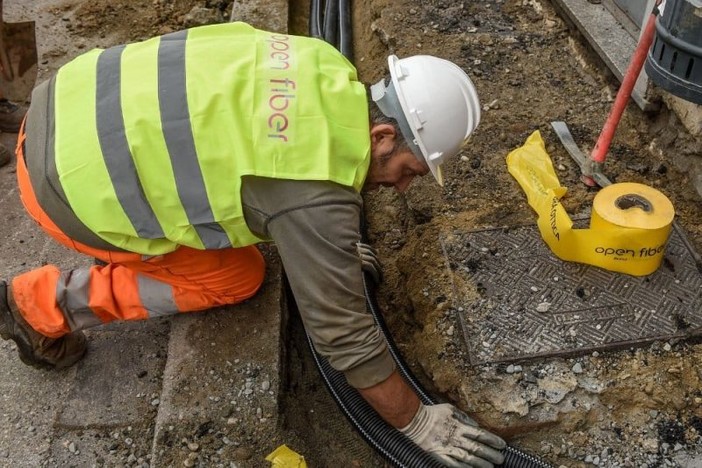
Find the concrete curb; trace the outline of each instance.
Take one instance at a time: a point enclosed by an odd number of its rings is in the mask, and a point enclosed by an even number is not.
[[[197,464],[211,466],[224,461],[236,460],[237,466],[260,466],[264,457],[279,445],[275,439],[278,422],[278,404],[280,361],[280,269],[273,260],[269,265],[266,282],[256,297],[242,304],[197,314],[182,315],[173,320],[161,392],[155,419],[151,466],[193,466]]]

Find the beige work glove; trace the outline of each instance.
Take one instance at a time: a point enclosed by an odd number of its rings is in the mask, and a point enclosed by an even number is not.
[[[380,263],[377,257],[377,251],[367,244],[359,242],[356,245],[357,249],[357,253],[362,263],[362,270],[367,273],[370,274],[376,284],[380,284],[382,281],[382,272]]]
[[[505,441],[499,437],[479,427],[477,423],[451,404],[442,404],[427,406],[420,404],[419,410],[409,425],[399,430],[411,439],[416,444],[448,467],[461,467],[465,466],[483,468],[491,468],[504,462],[504,456],[500,451],[506,447]]]

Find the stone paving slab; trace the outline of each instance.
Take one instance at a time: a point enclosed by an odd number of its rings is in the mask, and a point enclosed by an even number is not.
[[[0,467],[38,467],[50,451],[50,443],[53,432],[53,422],[56,416],[56,402],[66,398],[70,390],[70,383],[75,370],[69,369],[62,372],[49,373],[27,367],[17,357],[16,347],[12,344],[0,340],[0,424]]]
[[[458,275],[474,289],[456,292],[456,304],[472,364],[522,360],[530,358],[582,354],[649,343],[653,341],[702,335],[702,274],[698,271],[691,252],[678,231],[672,231],[663,265],[654,273],[644,277],[634,277],[583,264],[563,261],[554,256],[543,241],[536,226],[525,226],[508,229],[488,229],[444,237],[441,242],[453,275]],[[585,227],[581,221],[576,227]]]
[[[76,375],[69,395],[59,413],[57,424],[63,428],[120,427],[146,424],[156,416],[156,406],[151,403],[160,396],[162,383],[161,378],[166,363],[170,320],[158,320],[115,324],[104,330],[90,331],[89,336],[89,350],[84,359],[78,363]]]
[[[614,15],[602,4],[594,4],[584,0],[554,0],[555,5],[563,11],[565,17],[572,21],[590,45],[620,81],[622,81],[638,41],[622,26]],[[641,109],[649,110],[654,106],[648,99],[648,78],[644,69],[640,74],[632,91],[632,98]]]

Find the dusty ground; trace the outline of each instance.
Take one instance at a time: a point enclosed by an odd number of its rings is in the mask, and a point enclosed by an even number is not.
[[[381,291],[381,303],[397,340],[416,373],[439,394],[445,396],[514,443],[557,465],[576,466],[695,466],[702,452],[702,376],[698,369],[702,347],[689,343],[658,343],[638,350],[525,363],[520,372],[501,366],[468,367],[459,333],[446,333],[457,326],[445,266],[437,240],[443,232],[528,223],[535,219],[521,190],[506,170],[504,157],[536,129],[541,130],[562,182],[570,191],[563,203],[570,214],[588,209],[595,191],[580,184],[578,171],[549,128],[549,121],[565,120],[583,147],[594,144],[616,92],[616,83],[584,45],[584,41],[563,22],[548,1],[526,0],[453,1],[447,0],[355,0],[354,5],[356,47],[355,62],[364,81],[371,83],[383,75],[387,52],[403,56],[425,52],[454,60],[472,76],[484,106],[482,121],[463,157],[448,164],[446,188],[438,190],[431,179],[419,181],[403,196],[387,191],[367,195],[371,242],[381,250],[386,281]],[[41,53],[40,77],[48,77],[58,66],[85,50],[144,38],[189,26],[225,20],[232,1],[178,0],[69,0],[40,12],[55,19],[51,33],[57,41]],[[700,146],[666,109],[648,116],[630,105],[621,124],[607,164],[607,175],[618,181],[637,181],[659,188],[673,200],[681,224],[698,250],[702,250],[701,202],[683,168],[700,155]],[[340,439],[318,432],[300,445],[319,466],[344,463],[328,453],[344,454]],[[329,405],[318,382],[311,379],[293,385],[294,394],[320,405]],[[305,33],[303,17],[307,7],[305,0],[294,0],[292,4],[292,32]],[[352,458],[360,467],[367,454]],[[576,363],[584,372],[572,373]],[[540,387],[529,384],[538,379]]]
[[[548,1],[415,2],[410,0],[389,2],[367,1],[378,45],[362,51],[356,61],[365,77],[377,78],[377,64],[388,48],[400,56],[419,53],[435,54],[454,60],[471,74],[484,104],[482,121],[463,157],[448,165],[449,181],[443,191],[436,190],[431,180],[422,180],[403,197],[389,192],[367,197],[373,243],[382,250],[387,281],[382,292],[386,314],[406,355],[437,392],[457,402],[481,421],[516,444],[556,464],[615,466],[699,466],[702,438],[701,347],[685,343],[657,343],[642,349],[564,359],[532,361],[516,369],[501,365],[469,367],[457,321],[451,286],[438,240],[441,235],[485,227],[518,225],[535,220],[522,191],[506,170],[505,156],[537,128],[542,133],[562,184],[570,190],[563,203],[570,214],[585,212],[596,192],[579,183],[579,172],[548,126],[550,121],[565,120],[582,146],[592,148],[612,103],[617,84],[584,46],[585,42],[562,21]],[[605,172],[615,181],[636,181],[658,188],[671,198],[683,226],[698,250],[702,241],[699,197],[683,170],[702,148],[665,109],[646,116],[633,105],[628,108],[611,149]],[[478,295],[475,284],[461,284],[464,293]]]

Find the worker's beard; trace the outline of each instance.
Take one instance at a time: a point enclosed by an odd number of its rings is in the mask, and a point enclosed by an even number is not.
[[[362,191],[367,192],[375,191],[379,189],[381,185],[391,187],[393,184],[386,184],[377,181],[384,179],[384,175],[389,162],[397,153],[401,146],[396,143],[390,151],[384,154],[373,157],[372,156],[370,165]]]

